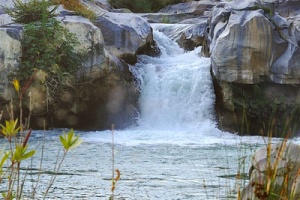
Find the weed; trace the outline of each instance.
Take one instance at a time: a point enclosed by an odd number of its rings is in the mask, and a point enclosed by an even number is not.
[[[9,120],[6,120],[4,125],[0,124],[0,134],[7,140],[8,148],[7,148],[0,152],[0,183],[4,183],[6,187],[2,193],[2,197],[6,200],[18,199],[16,200],[23,199],[23,186],[25,185],[27,172],[21,178],[21,164],[24,160],[28,160],[35,154],[36,150],[29,148],[29,139],[32,133],[32,129],[24,130],[24,124],[17,119],[13,119]],[[53,176],[52,176],[44,194],[44,199],[45,199],[56,178],[59,171],[68,151],[77,147],[82,141],[77,134],[76,136],[72,128],[69,132],[65,133],[59,137],[64,150],[64,154],[60,161],[57,160],[56,164],[55,164]],[[15,89],[19,96],[19,101],[22,102],[23,95],[29,83],[20,89],[20,85],[18,80],[14,80],[13,83]],[[39,177],[34,188],[32,196],[34,196],[39,182]],[[59,154],[57,158],[59,158]]]
[[[64,7],[65,8],[69,10],[75,11],[76,13],[89,19],[92,20],[96,18],[96,16],[94,12],[88,9],[78,0],[55,0],[53,1],[57,4],[62,4]]]

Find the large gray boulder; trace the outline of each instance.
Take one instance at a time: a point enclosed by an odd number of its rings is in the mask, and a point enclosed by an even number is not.
[[[75,48],[77,52],[85,53],[84,66],[76,75],[77,79],[75,83],[69,82],[69,89],[55,92],[54,96],[50,96],[43,86],[36,84],[30,86],[24,95],[24,99],[32,99],[23,104],[24,115],[31,113],[31,128],[60,127],[71,127],[79,129],[109,129],[113,122],[118,129],[133,123],[136,113],[136,101],[138,93],[127,64],[105,49],[104,40],[101,30],[90,21],[84,17],[76,16],[70,12],[66,12],[61,6],[60,10],[65,14],[57,17],[63,26],[76,35],[79,43]],[[8,77],[13,71],[19,67],[21,53],[21,42],[23,25],[11,24],[0,27],[0,74],[1,78],[0,87],[0,109],[3,113],[2,119],[9,119],[10,114],[6,108],[12,98],[16,104],[17,100],[16,94]],[[35,76],[36,81],[43,80],[44,74],[38,70]],[[13,110],[18,112],[18,106],[16,105]],[[70,16],[64,15],[70,13]]]
[[[8,77],[12,70],[16,70],[18,68],[21,54],[21,42],[20,42],[22,35],[22,26],[16,25],[11,25],[9,26],[4,26],[0,27],[0,67],[0,102],[5,104],[7,102],[12,98],[13,94],[8,88],[9,82]]]
[[[113,53],[117,57],[124,60],[128,63],[133,64],[137,61],[137,54],[142,53],[147,49],[155,48],[155,43],[153,39],[152,29],[149,23],[144,19],[134,14],[128,13],[118,13],[108,12],[103,15],[99,16],[94,22],[101,30],[104,38],[105,44],[106,49]]]
[[[229,3],[223,2],[219,4],[213,9],[210,21],[209,34],[209,53],[212,61],[213,75],[219,80],[230,82],[251,84],[262,82],[267,78],[276,83],[287,84],[300,84],[298,64],[299,51],[298,43],[300,40],[298,15],[289,16],[289,18],[283,18],[280,14],[276,12],[276,1],[263,2],[258,0],[245,1],[237,0]],[[282,5],[278,6],[283,10]]]
[[[300,28],[298,11],[300,10],[300,4],[288,0],[284,1],[270,0],[266,1],[256,0],[242,1],[244,0],[236,0],[229,2],[222,2],[216,5],[212,10],[208,23],[206,38],[202,49],[204,54],[211,57],[212,72],[216,97],[216,107],[219,126],[221,129],[244,134],[267,134],[267,127],[274,129],[279,137],[283,133],[287,117],[293,118],[288,122],[290,126],[295,127],[294,134],[299,130],[299,120],[297,107],[299,86],[300,82],[299,47],[300,41],[299,28]],[[276,121],[276,125],[271,128],[267,125],[271,116]],[[286,13],[289,8],[292,8],[292,12]],[[273,95],[269,96],[271,90]],[[247,127],[246,131],[243,127]]]
[[[287,140],[277,144],[269,144],[255,152],[251,162],[250,175],[250,180],[246,187],[242,190],[242,200],[274,199],[285,199],[296,200],[300,198],[300,179],[299,175],[300,167],[300,146],[296,144],[292,143],[287,143]]]

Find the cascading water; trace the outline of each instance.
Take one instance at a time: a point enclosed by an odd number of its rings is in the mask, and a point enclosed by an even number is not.
[[[140,114],[137,127],[132,127],[126,130],[110,131],[81,132],[81,136],[84,141],[78,148],[68,154],[68,158],[64,164],[49,194],[49,199],[109,199],[111,194],[112,158],[112,132],[114,136],[114,167],[121,171],[121,178],[117,183],[115,193],[116,199],[127,199],[132,200],[143,199],[147,200],[184,199],[227,199],[238,195],[233,188],[238,187],[237,173],[241,175],[241,167],[247,171],[249,167],[239,165],[250,159],[252,145],[262,144],[263,140],[259,137],[243,137],[222,132],[215,127],[213,110],[214,96],[209,69],[210,62],[208,58],[199,57],[200,47],[190,52],[185,52],[174,42],[158,31],[154,31],[154,35],[162,53],[160,57],[139,56],[138,63],[130,69],[136,76],[140,84]],[[53,170],[53,163],[57,163],[57,159],[52,152],[58,152],[61,147],[59,143],[58,135],[61,131],[33,131],[29,144],[38,150],[34,160],[22,163],[22,167],[30,179],[24,187],[24,193],[29,194],[34,184],[29,181],[39,180],[41,186],[37,190],[36,198],[43,197],[43,192],[49,181]],[[4,147],[5,141],[0,139],[0,146]],[[40,158],[45,155],[42,168]],[[5,191],[0,186],[0,193]],[[40,145],[43,140],[45,145]]]
[[[161,51],[161,55],[155,58],[147,56],[140,56],[137,64],[131,69],[140,82],[141,95],[140,100],[141,111],[138,125],[144,129],[168,129],[166,130],[198,128],[205,123],[213,121],[213,113],[214,95],[212,87],[212,83],[209,71],[209,67],[210,63],[209,58],[200,57],[200,47],[193,51],[185,53],[180,47],[161,32],[154,31],[154,37]]]

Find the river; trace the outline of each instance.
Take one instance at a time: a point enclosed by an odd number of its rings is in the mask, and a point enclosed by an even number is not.
[[[118,131],[106,130],[108,131],[78,132],[84,141],[79,147],[69,152],[58,176],[48,195],[48,199],[109,199],[111,192],[112,162],[112,146],[114,146],[114,168],[119,170],[122,178],[117,182],[115,192],[115,199],[148,200],[223,199],[236,199],[237,192],[247,181],[247,173],[249,168],[250,158],[253,151],[264,144],[264,138],[256,136],[240,136],[220,131],[216,126],[214,115],[214,93],[209,69],[211,60],[200,56],[200,47],[187,53],[161,32],[154,30],[154,36],[161,50],[162,56],[155,58],[143,55],[138,57],[138,63],[130,68],[137,78],[141,94],[139,101],[141,111],[137,120],[138,126]],[[53,131],[34,131],[30,140],[30,145],[38,150],[33,159],[22,164],[22,170],[27,172],[24,194],[28,196],[32,192],[32,187],[40,173],[40,182],[37,188],[36,200],[41,198],[50,178],[53,173],[53,169],[60,149],[58,136],[63,130]],[[246,177],[237,179],[238,173]],[[4,140],[0,138],[0,144],[3,146]],[[115,138],[112,145],[112,134]],[[43,157],[42,166],[39,160]],[[3,183],[0,190],[4,190]],[[44,153],[42,157],[42,147]]]

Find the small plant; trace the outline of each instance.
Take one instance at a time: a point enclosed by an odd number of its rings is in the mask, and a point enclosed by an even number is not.
[[[117,169],[115,169],[115,153],[114,144],[115,146],[114,141],[114,124],[112,124],[112,144],[111,148],[112,152],[112,180],[111,178],[112,182],[111,191],[112,193],[109,199],[110,200],[114,200],[114,192],[116,188],[116,185],[120,178],[121,174],[119,170]],[[116,172],[116,177],[115,175]]]
[[[54,11],[57,9],[58,5],[53,7],[52,1],[44,0],[29,0],[24,3],[20,0],[14,0],[15,8],[10,10],[9,13],[18,22],[25,23],[23,30],[23,36],[21,42],[22,54],[19,68],[10,74],[10,78],[19,80],[21,84],[25,85],[30,78],[31,82],[31,86],[37,86],[39,90],[43,91],[46,95],[47,112],[52,108],[58,106],[59,100],[57,96],[74,82],[76,73],[82,65],[83,61],[83,57],[79,50],[75,51],[75,49],[79,43],[75,35],[69,32],[69,30],[61,25],[61,23],[54,18]],[[20,90],[20,109],[22,106],[22,96],[25,92]],[[23,118],[21,115],[20,122],[22,123]]]
[[[51,178],[49,182],[49,184],[45,192],[43,200],[44,199],[46,199],[47,195],[55,180],[59,171],[60,171],[61,166],[65,159],[67,154],[70,150],[75,148],[79,146],[82,142],[78,134],[76,137],[74,130],[72,128],[68,133],[64,132],[63,135],[60,135],[59,138],[62,145],[64,149],[64,153],[59,163],[55,166],[54,170],[54,174]]]
[[[29,149],[29,139],[31,135],[32,131],[31,129],[27,130],[23,130],[24,125],[16,119],[5,120],[5,125],[0,124],[0,135],[6,139],[8,144],[8,148],[0,151],[0,182],[2,185],[6,185],[6,187],[2,193],[2,197],[6,200],[10,200],[15,199],[19,200],[23,198],[23,186],[25,185],[27,172],[22,176],[22,172],[21,167],[22,162],[29,159],[36,153],[36,149]],[[46,198],[49,190],[52,186],[55,180],[63,162],[67,154],[70,150],[75,148],[83,142],[78,135],[77,136],[72,128],[68,133],[64,132],[63,135],[59,136],[62,145],[64,149],[64,154],[60,161],[55,164],[54,170],[54,174],[51,178],[48,186],[44,194],[44,199]],[[19,97],[22,97],[20,90],[20,86],[18,80],[14,80],[13,83],[15,89],[19,95]],[[32,196],[34,197],[38,184],[39,179],[38,177],[35,188],[34,186]],[[22,88],[22,92],[27,87],[26,86]]]
[[[171,23],[171,21],[169,17],[169,16],[164,15],[162,18],[161,23]]]
[[[46,0],[29,0],[28,2],[24,2],[24,3],[20,0],[13,0],[14,5],[14,9],[8,9],[8,14],[12,16],[15,20],[15,22],[20,23],[25,23],[25,24],[33,22],[43,20],[41,19],[51,18],[55,16],[54,12],[59,7],[57,6],[53,6],[55,7],[51,8],[53,5],[50,1]]]
[[[49,19],[46,19],[41,22],[32,23],[25,25],[24,30],[24,35],[22,41],[22,50],[21,65],[19,70],[20,72],[18,75],[22,78],[21,76],[30,77],[35,69],[44,71],[47,75],[51,76],[55,75],[59,78],[63,77],[66,74],[71,74],[77,71],[81,63],[80,56],[76,54],[74,49],[78,42],[76,37],[72,34],[65,28],[60,25],[60,22],[53,18]]]
[[[95,13],[91,10],[90,10],[83,5],[79,0],[55,0],[53,1],[57,4],[62,4],[66,9],[74,11],[78,14],[87,18],[91,20],[95,19],[96,17]]]

